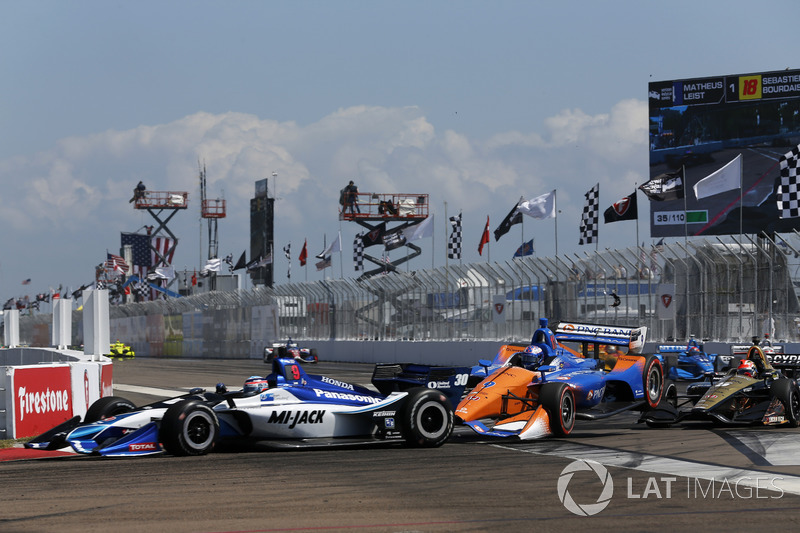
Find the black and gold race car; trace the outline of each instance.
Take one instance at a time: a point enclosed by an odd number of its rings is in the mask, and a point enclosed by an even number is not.
[[[772,366],[759,344],[754,341],[741,365],[739,360],[725,371],[709,375],[705,381],[689,385],[684,396],[671,395],[655,408],[644,412],[640,420],[652,427],[667,427],[675,423],[693,421],[708,421],[723,425],[780,425],[797,428],[800,421],[800,389],[791,371],[784,372]]]

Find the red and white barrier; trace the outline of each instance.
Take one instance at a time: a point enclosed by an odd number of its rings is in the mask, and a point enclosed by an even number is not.
[[[99,362],[77,362],[75,363],[60,363],[5,367],[5,375],[0,378],[6,395],[6,438],[19,438],[35,436],[75,416],[84,416],[91,403],[104,396],[111,395],[112,383],[112,364]]]

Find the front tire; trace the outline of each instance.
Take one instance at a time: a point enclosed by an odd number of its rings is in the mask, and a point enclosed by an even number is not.
[[[662,364],[657,357],[651,355],[646,357],[643,373],[643,382],[645,398],[648,404],[652,408],[656,408],[660,402],[664,391],[664,376]]]
[[[136,408],[134,404],[125,398],[113,396],[109,396],[98,399],[88,409],[84,419],[85,423],[95,422],[135,410]]]
[[[197,400],[186,400],[175,404],[168,408],[161,422],[159,436],[165,450],[172,455],[181,456],[190,456],[205,455],[212,449],[219,434],[219,425],[216,415],[211,408]]]
[[[787,424],[790,427],[796,428],[800,423],[798,419],[800,416],[800,393],[797,386],[789,379],[779,379],[770,385],[770,392],[784,405]]]
[[[539,398],[540,403],[549,416],[551,429],[556,436],[564,437],[570,434],[574,427],[576,415],[576,404],[574,394],[571,388],[564,383],[544,383],[541,388]]]
[[[438,447],[445,443],[452,433],[454,425],[454,415],[453,410],[445,395],[435,389],[419,388],[409,390],[409,394],[399,412],[401,433],[409,446],[416,447]]]

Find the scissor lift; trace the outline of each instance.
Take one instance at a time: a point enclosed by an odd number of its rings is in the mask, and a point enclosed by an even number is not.
[[[164,252],[153,246],[153,239],[150,240],[150,247],[157,259],[155,267],[160,264],[169,265],[167,258],[172,255],[178,243],[178,238],[167,226],[170,220],[176,215],[178,211],[188,209],[188,192],[162,191],[146,191],[140,196],[136,197],[134,204],[135,209],[148,211],[158,224],[150,234],[153,238],[163,233],[169,236],[173,245]],[[171,286],[175,279],[168,281],[167,287]],[[168,215],[164,216],[165,211]]]
[[[427,218],[429,214],[429,207],[428,194],[416,194],[356,193],[356,203],[351,207],[346,201],[341,207],[340,220],[353,221],[365,228],[368,233],[379,230],[380,225],[386,223],[385,233],[390,234]],[[416,245],[407,242],[403,245],[412,250],[411,254],[391,262],[366,254],[362,255],[366,259],[378,267],[359,276],[360,280],[388,271],[395,272],[398,266],[420,255],[422,250]],[[399,223],[393,227],[389,227],[390,223]]]
[[[368,233],[380,230],[380,224],[386,224],[384,234],[391,234],[411,225],[418,223],[427,218],[429,214],[428,194],[404,194],[358,193],[356,202],[352,207],[345,201],[340,212],[340,220],[354,221],[366,229]],[[380,306],[382,301],[388,301],[399,312],[414,311],[400,296],[407,292],[407,288],[398,288],[388,292],[383,289],[367,289],[379,296],[377,300],[354,311],[357,317],[369,323],[379,324],[369,317],[370,309]],[[360,281],[382,273],[396,272],[398,266],[420,255],[422,249],[413,243],[406,242],[402,244],[413,252],[392,262],[366,254],[362,257],[378,267],[364,273],[357,279]],[[397,223],[391,228],[391,223]]]
[[[225,199],[217,199],[211,200],[206,198],[206,170],[204,165],[200,172],[201,210],[201,218],[208,220],[208,235],[209,239],[208,248],[208,259],[212,259],[218,257],[218,226],[217,228],[218,219],[226,217]]]

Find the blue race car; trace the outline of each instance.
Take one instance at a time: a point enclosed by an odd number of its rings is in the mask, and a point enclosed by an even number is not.
[[[194,389],[185,395],[139,407],[122,398],[112,396],[102,398],[90,406],[83,421],[76,416],[26,443],[27,448],[53,450],[67,448],[77,453],[105,456],[139,456],[165,452],[175,455],[204,455],[220,441],[258,442],[271,441],[277,446],[306,444],[330,445],[395,441],[418,447],[434,447],[442,445],[452,433],[454,421],[453,408],[461,396],[468,377],[468,368],[442,367],[408,364],[379,364],[373,372],[373,384],[379,392],[324,376],[308,375],[294,358],[279,358],[272,361],[272,373],[266,377],[252,376],[241,390],[229,392],[223,384],[218,384],[215,392]]]
[[[550,356],[561,355],[572,355],[581,358],[589,357],[603,361],[605,369],[612,370],[623,348],[627,352],[640,352],[644,345],[647,331],[646,327],[634,328],[562,322],[558,323],[554,332],[547,328],[548,319],[540,319],[542,330],[534,334],[531,344],[540,343],[552,346]],[[472,367],[468,386],[473,387],[499,368],[509,366],[521,366],[525,348],[530,344],[509,344],[501,346],[493,360],[479,360],[479,364]],[[598,337],[597,332],[603,333]]]
[[[675,380],[697,380],[704,379],[707,375],[719,371],[724,365],[722,359],[718,358],[718,354],[708,354],[703,351],[703,347],[693,336],[685,346],[679,345],[659,345],[657,355],[662,364],[666,364],[668,357],[670,360],[668,378]]]
[[[629,410],[655,408],[661,400],[665,387],[663,368],[657,357],[639,355],[645,334],[644,328],[625,328],[560,322],[555,330],[561,332],[561,341],[580,342],[587,353],[589,345],[618,345],[621,339],[628,339],[629,353],[616,356],[612,370],[606,370],[607,362],[594,358],[575,355],[571,350],[559,348],[555,333],[549,329],[546,319],[541,319],[540,328],[535,331],[531,343],[522,353],[519,366],[504,366],[497,369],[465,396],[456,409],[458,420],[483,435],[532,439],[549,435],[566,436],[572,431],[576,418],[603,419]],[[486,425],[487,418],[491,420],[491,427]]]

